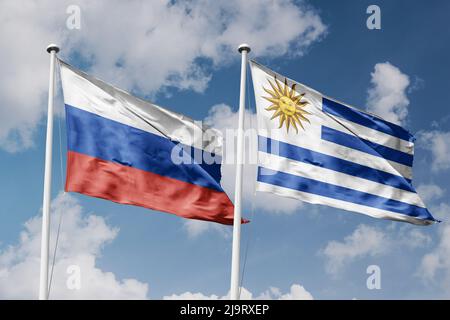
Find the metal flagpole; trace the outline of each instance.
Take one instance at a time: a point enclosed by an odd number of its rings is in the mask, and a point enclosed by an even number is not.
[[[251,50],[248,44],[242,44],[238,47],[238,51],[241,53],[241,70],[240,89],[239,112],[237,139],[236,173],[235,190],[234,213],[232,251],[231,281],[230,294],[230,300],[239,300],[240,247],[241,214],[242,186],[242,179],[244,147],[244,123],[245,101],[245,87],[246,81],[247,55]]]
[[[49,247],[50,209],[51,190],[52,168],[52,155],[53,133],[53,107],[54,97],[55,75],[55,69],[56,55],[59,51],[59,47],[54,44],[50,44],[47,48],[47,52],[50,53],[50,74],[49,81],[48,104],[47,126],[46,139],[45,166],[44,181],[43,204],[43,208],[41,246],[40,275],[39,298],[41,300],[48,300],[48,269]]]

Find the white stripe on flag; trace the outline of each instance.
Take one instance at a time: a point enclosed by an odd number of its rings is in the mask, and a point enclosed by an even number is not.
[[[352,134],[360,138],[365,139],[378,144],[412,155],[414,150],[414,143],[409,141],[404,140],[364,126],[355,123],[345,119],[339,118],[330,114],[329,116],[336,121],[331,121],[327,123],[327,126],[331,128],[348,134]]]
[[[357,204],[345,201],[335,199],[314,194],[295,190],[261,182],[257,182],[256,189],[257,191],[268,192],[283,196],[301,200],[309,203],[316,204],[326,205],[349,211],[361,213],[376,218],[381,218],[412,223],[422,225],[428,225],[433,223],[433,221],[420,219],[406,215],[392,212],[372,207]]]
[[[295,145],[300,147],[331,156],[336,157],[362,165],[396,175],[402,176],[408,179],[412,179],[412,171],[410,167],[372,155],[350,148],[346,147],[330,142],[323,140],[319,143],[305,139],[296,141]],[[268,136],[272,139],[292,144],[292,139],[287,139],[285,133],[281,130],[271,130],[270,135],[265,135],[267,138]],[[259,130],[261,136],[265,130]]]
[[[396,188],[375,182],[317,166],[284,158],[276,155],[259,152],[258,157],[260,165],[271,170],[286,172],[297,176],[301,176],[319,181],[341,186],[367,193],[404,202],[421,207],[426,207],[416,193]]]

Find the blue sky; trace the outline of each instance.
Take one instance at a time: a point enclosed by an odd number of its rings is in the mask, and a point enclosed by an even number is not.
[[[50,22],[38,17],[50,3],[45,1],[19,10],[8,1],[9,12],[22,22],[18,40],[10,40],[22,59],[4,54],[10,68],[23,76],[0,77],[0,121],[5,128],[0,133],[0,161],[2,206],[0,212],[0,281],[4,288],[30,276],[30,287],[16,291],[18,296],[33,297],[36,263],[23,255],[36,256],[25,240],[20,238],[26,221],[40,214],[42,195],[48,57],[44,51],[45,45],[54,38],[63,46],[60,57],[92,74],[158,104],[196,119],[205,119],[214,105],[225,104],[235,113],[238,104],[240,63],[235,43],[246,42],[255,47],[250,56],[272,69],[341,101],[363,108],[369,106],[368,90],[376,85],[372,82],[375,65],[388,63],[396,69],[395,75],[410,82],[398,94],[407,97],[398,103],[409,113],[402,123],[417,137],[414,164],[414,185],[425,193],[424,199],[433,214],[444,223],[422,227],[376,219],[331,208],[305,204],[278,212],[258,207],[252,211],[252,197],[246,197],[245,216],[252,216],[252,222],[242,228],[242,255],[247,251],[243,285],[255,297],[265,292],[280,297],[271,287],[279,288],[283,294],[292,292],[292,284],[300,285],[316,299],[390,299],[450,297],[450,250],[445,245],[450,238],[448,223],[450,163],[448,140],[450,136],[450,113],[448,109],[450,31],[447,23],[450,4],[446,1],[376,1],[381,10],[381,30],[368,30],[366,9],[373,1],[318,1],[281,1],[272,11],[264,9],[265,1],[252,3],[253,7],[239,4],[237,13],[221,2],[208,5],[213,15],[208,16],[195,4],[191,9],[202,23],[185,22],[187,11],[168,12],[165,4],[146,5],[145,12],[164,12],[181,18],[180,23],[147,22],[138,13],[139,5],[90,5],[81,1],[81,30],[66,30],[65,25],[67,3],[49,11]],[[120,230],[106,235],[95,250],[87,251],[95,260],[95,269],[114,274],[118,290],[124,286],[122,279],[131,278],[148,285],[147,297],[156,299],[188,292],[224,296],[229,288],[231,253],[231,228],[205,227],[193,235],[182,218],[141,208],[121,205],[72,193],[70,205],[79,206],[78,217],[99,216],[102,231]],[[55,117],[53,180],[53,198],[62,190],[58,122],[62,125],[62,161],[65,168],[65,146],[64,119]],[[368,290],[366,267],[377,264],[381,269],[381,290]],[[274,29],[263,33],[257,23],[248,25],[241,19],[281,19]],[[169,44],[146,46],[142,33],[167,34]],[[128,26],[128,18],[115,19],[122,10],[142,21]],[[66,227],[88,232],[80,223],[66,224],[63,216],[62,231]],[[309,13],[300,25],[289,12]],[[66,276],[61,268],[54,284],[62,287]],[[61,240],[83,243],[84,233],[68,232],[80,238]],[[231,30],[234,22],[235,30],[229,34],[214,22],[215,18]],[[254,96],[249,82],[249,109],[254,109]],[[0,30],[0,42],[9,41],[9,34]],[[132,39],[134,46],[129,48],[134,53],[127,55],[124,49]],[[62,102],[59,90],[56,107],[61,114]],[[29,93],[37,98],[31,103],[22,96]],[[28,271],[20,271],[20,262],[30,264]],[[38,231],[32,228],[25,233],[33,239]],[[214,17],[214,11],[222,9],[226,17]],[[8,291],[0,288],[0,297],[10,298]],[[10,23],[0,13],[0,25]],[[276,198],[281,208],[289,200]],[[3,278],[6,270],[13,275],[9,281]],[[110,297],[105,285],[101,297]],[[116,21],[115,27],[109,26],[108,18]],[[131,40],[123,38],[128,27]],[[254,39],[240,38],[248,32]],[[388,87],[392,78],[383,79]],[[61,253],[70,256],[71,248]],[[308,33],[309,28],[316,30],[317,34]],[[124,34],[113,35],[119,28]],[[98,28],[92,22],[99,19]],[[62,292],[60,297],[72,297]],[[32,58],[27,60],[26,49]]]

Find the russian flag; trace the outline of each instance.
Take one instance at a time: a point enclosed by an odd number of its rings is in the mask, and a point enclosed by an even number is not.
[[[224,224],[233,224],[233,204],[220,185],[221,169],[222,138],[219,132],[183,116],[137,98],[100,80],[92,77],[61,61],[60,66],[66,115],[68,147],[65,191],[76,192],[125,204],[137,205],[151,209],[175,214],[182,217],[216,222]]]

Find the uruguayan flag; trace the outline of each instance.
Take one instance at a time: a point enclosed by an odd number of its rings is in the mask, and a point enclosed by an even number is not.
[[[436,221],[427,209],[412,185],[412,170],[414,146],[414,138],[408,131],[397,125],[329,98],[306,86],[286,78],[252,61],[251,68],[257,109],[258,133],[258,163],[257,190],[294,198],[311,203],[321,204],[365,214],[374,217],[409,222],[415,224],[425,225]]]

